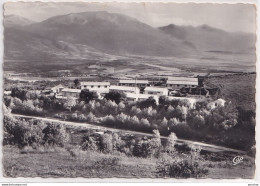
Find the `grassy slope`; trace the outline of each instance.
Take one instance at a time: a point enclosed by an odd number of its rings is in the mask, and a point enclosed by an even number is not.
[[[244,108],[246,110],[250,110],[255,111],[255,91],[256,93],[255,85],[255,81],[256,75],[254,74],[245,74],[243,75],[236,75],[221,77],[216,77],[209,79],[210,83],[212,83],[216,85],[220,85],[218,84],[224,85],[222,92],[224,99],[233,103],[237,106]]]
[[[34,152],[22,154],[18,148],[8,146],[10,147],[4,147],[4,156],[3,160],[4,168],[4,174],[9,177],[38,177],[36,176],[45,177],[155,177],[155,161],[148,159],[139,158],[131,157],[127,157],[122,155],[118,155],[104,154],[96,152],[79,152],[76,157],[72,157],[69,152],[64,149],[59,148],[54,151]],[[113,158],[118,159],[117,163],[113,162]]]
[[[4,175],[8,177],[93,177],[103,177],[140,178],[154,178],[159,176],[156,173],[156,163],[157,159],[148,159],[132,157],[128,157],[124,155],[114,154],[114,155],[95,152],[86,152],[80,151],[76,153],[76,157],[72,157],[69,152],[64,149],[59,148],[53,151],[33,152],[27,151],[27,153],[21,153],[21,151],[15,147],[9,146],[4,146],[3,157]],[[214,161],[204,160],[200,162],[209,169],[209,173],[208,178],[252,178],[254,174],[254,169],[251,161],[245,157],[243,162],[235,166],[232,163],[232,159],[230,156],[226,156],[220,160]],[[113,159],[117,159],[117,161],[113,163]]]

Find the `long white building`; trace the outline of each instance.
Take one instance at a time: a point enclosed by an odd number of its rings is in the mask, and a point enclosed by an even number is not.
[[[180,89],[184,87],[185,88],[194,88],[198,86],[199,85],[198,78],[192,77],[168,77],[167,83],[166,84],[168,89]]]
[[[155,87],[146,87],[144,90],[144,94],[148,94],[153,95],[164,96],[162,95],[167,96],[168,94],[168,90],[167,88]]]
[[[100,93],[107,93],[109,92],[110,82],[81,82],[80,84],[80,88],[83,89],[88,89],[90,91]]]
[[[148,80],[138,80],[132,79],[128,80],[130,79],[125,80],[121,79],[121,81],[120,79],[118,85],[121,86],[137,87],[144,87],[149,86],[149,84]]]
[[[111,85],[109,88],[109,92],[116,91],[114,92],[127,93],[133,93],[138,94],[140,93],[140,89],[138,87],[134,87],[122,86]]]

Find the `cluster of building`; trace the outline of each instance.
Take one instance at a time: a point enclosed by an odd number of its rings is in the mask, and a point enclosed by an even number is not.
[[[95,92],[102,98],[103,95],[110,92],[117,92],[124,93],[128,100],[135,101],[149,99],[147,98],[152,97],[158,102],[160,96],[165,96],[173,98],[169,96],[169,92],[173,90],[184,88],[196,88],[199,84],[198,78],[190,77],[169,77],[164,86],[154,86],[153,83],[146,80],[139,80],[135,79],[129,80],[122,79],[115,85],[111,85],[110,82],[98,82],[92,81],[82,82],[75,88],[66,88],[61,85],[56,86],[51,89],[51,92],[58,98],[69,98],[67,97],[79,98],[80,91],[87,88],[90,92]],[[193,98],[184,98],[186,99],[190,99],[194,102]]]
[[[176,77],[169,77],[164,87],[154,86],[147,80],[119,80],[118,84],[116,85],[111,85],[110,82],[93,82],[95,81],[89,82],[80,82],[80,85],[76,88],[66,88],[61,85],[56,86],[51,89],[52,92],[63,96],[66,97],[78,97],[81,90],[86,89],[87,89],[92,92],[95,92],[102,95],[110,92],[113,91],[119,92],[131,95],[134,94],[138,94],[162,96],[168,96],[170,90],[180,89],[184,87],[187,88],[195,88],[199,85],[198,80],[198,78]]]

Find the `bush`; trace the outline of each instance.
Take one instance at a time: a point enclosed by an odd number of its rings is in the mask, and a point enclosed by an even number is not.
[[[168,137],[167,140],[165,148],[165,151],[169,153],[172,153],[176,151],[175,148],[176,141],[177,139],[177,135],[176,137],[175,133],[172,132]]]
[[[201,166],[200,166],[198,162],[191,163],[190,161],[184,160],[174,160],[174,161],[170,163],[165,161],[162,161],[157,164],[157,172],[158,172],[160,176],[166,177],[179,178],[199,178],[207,175],[208,174],[208,170]]]
[[[133,155],[139,157],[147,158],[148,157],[156,157],[158,158],[160,156],[161,144],[160,134],[158,130],[154,130],[153,132],[154,132],[153,138],[149,140],[150,139],[146,139],[135,142],[137,143],[134,146],[133,151]]]
[[[82,89],[79,96],[81,101],[85,101],[85,103],[89,103],[90,101],[98,98],[98,96],[96,92],[91,92],[87,89],[83,89],[83,91]]]
[[[113,150],[112,135],[110,134],[103,134],[101,137],[100,150],[105,153],[108,153],[112,151]]]
[[[22,89],[18,87],[14,87],[16,88],[12,88],[11,92],[11,96],[14,97],[16,97],[23,101],[27,99],[26,95],[27,93],[27,91]]]
[[[104,97],[106,100],[110,100],[113,101],[118,104],[122,101],[124,101],[125,97],[125,95],[121,93],[117,92],[111,92],[107,93]]]
[[[33,101],[31,100],[23,101],[23,102],[18,99],[14,99],[14,100],[13,104],[14,103],[12,107],[13,112],[19,113],[27,115],[43,115],[45,113],[42,108],[37,107],[39,106],[34,106]]]
[[[68,144],[69,140],[69,135],[66,131],[65,127],[63,125],[55,124],[48,124],[42,131],[44,135],[43,138],[43,143],[44,145],[55,146],[59,146],[63,147]]]
[[[3,144],[5,145],[9,144],[14,145],[18,145],[19,148],[22,148],[26,146],[31,146],[36,147],[42,144],[43,135],[42,132],[42,126],[37,124],[35,125],[34,123],[25,121],[26,120],[18,120],[9,115],[5,114],[7,115],[4,115],[4,137]]]
[[[81,145],[82,150],[88,150],[95,151],[99,150],[100,143],[100,139],[96,139],[92,136],[85,136],[84,138],[83,136],[83,140],[82,147]]]

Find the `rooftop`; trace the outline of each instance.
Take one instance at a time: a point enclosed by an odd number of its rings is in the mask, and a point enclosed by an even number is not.
[[[111,90],[120,90],[131,91],[135,91],[140,89],[136,87],[121,86],[117,86],[113,85],[108,88]]]
[[[110,84],[110,82],[82,82],[80,83],[81,87],[83,85],[100,85],[109,86]]]
[[[174,81],[185,81],[194,82],[198,82],[198,78],[194,77],[168,77],[168,82],[169,80]]]
[[[131,80],[127,79],[128,80],[124,79],[122,79],[118,81],[120,82],[118,83],[130,83],[143,84],[148,84],[148,80],[141,80],[129,79]]]
[[[72,89],[66,88],[61,91],[63,92],[67,92],[80,93],[82,91],[79,89]]]
[[[157,87],[147,87],[143,90],[148,91],[156,91],[160,92],[164,91],[168,91],[168,89],[167,88]]]
[[[63,85],[59,84],[59,85],[52,87],[51,90],[53,90],[59,88],[63,88]]]
[[[171,84],[184,85],[198,85],[198,81],[190,81],[176,80],[169,80],[168,79],[167,84]]]

